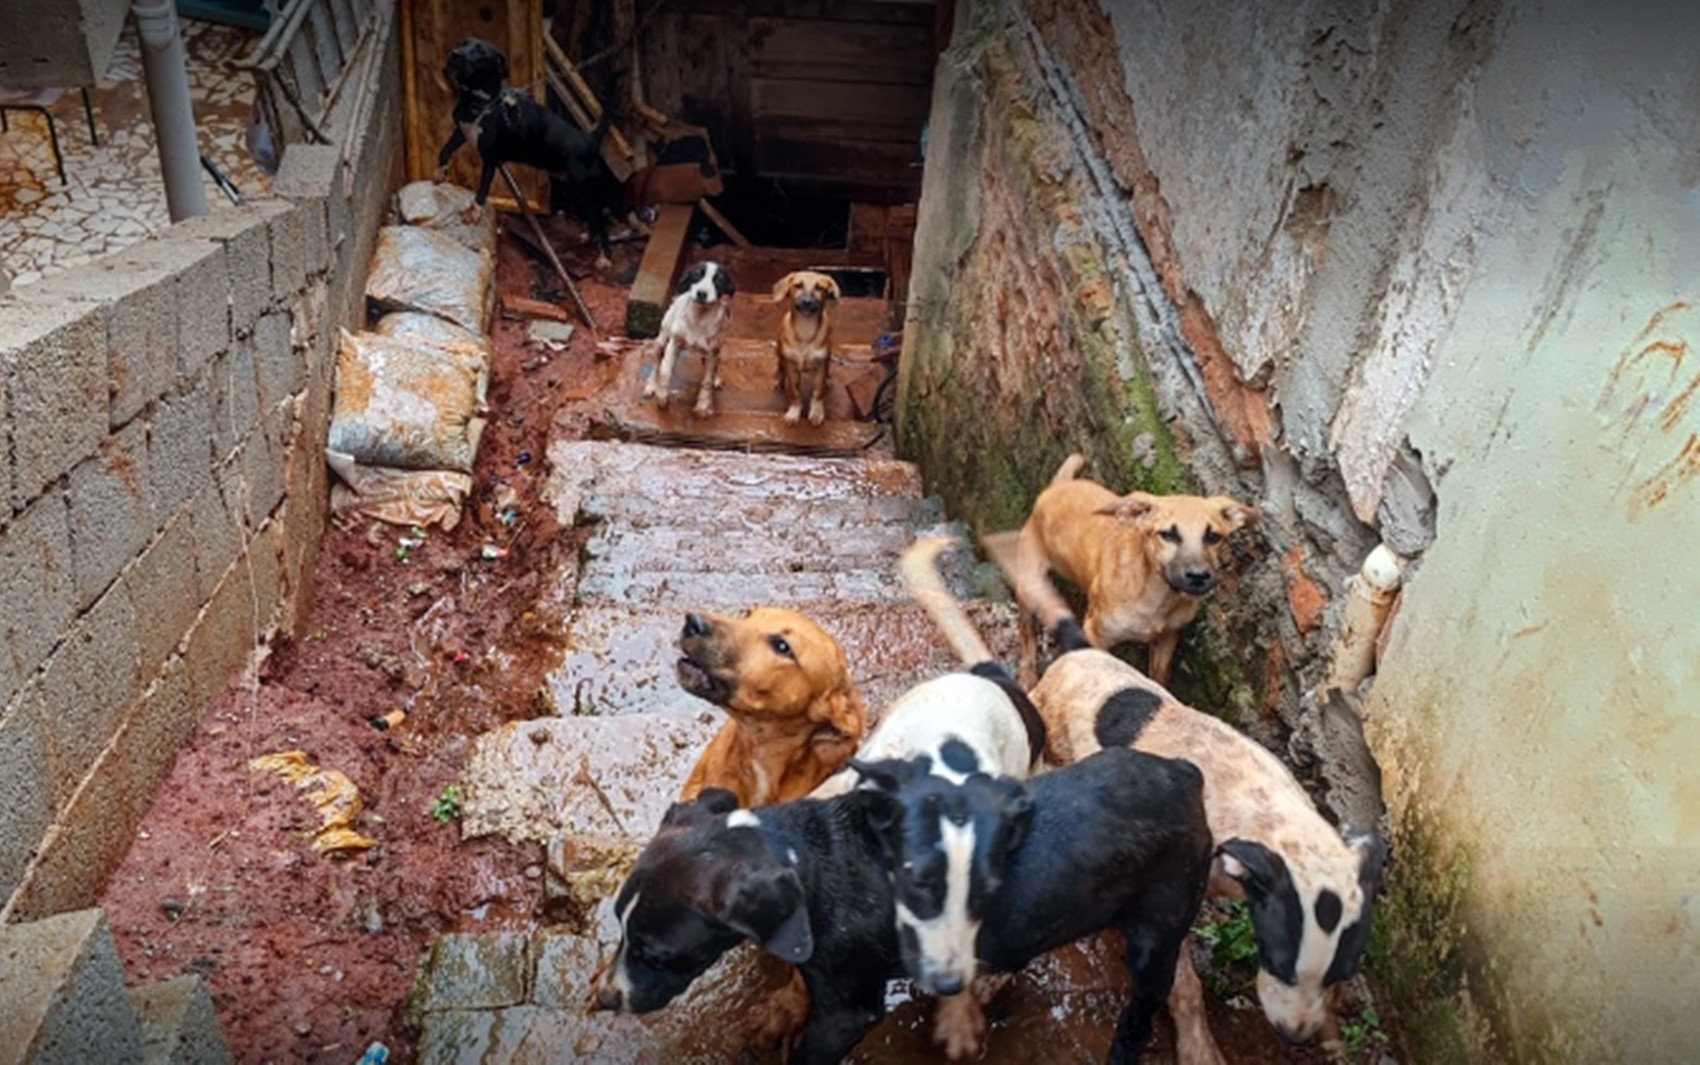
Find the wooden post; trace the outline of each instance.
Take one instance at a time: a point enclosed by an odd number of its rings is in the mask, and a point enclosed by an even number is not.
[[[628,337],[654,337],[659,331],[660,322],[671,297],[671,287],[680,262],[694,212],[694,205],[671,204],[662,206],[628,299],[626,327]]]
[[[539,222],[531,210],[527,200],[506,164],[500,166],[500,172],[532,229],[534,234],[593,335],[599,333],[599,327],[588,306],[584,303],[573,282],[547,238]]]

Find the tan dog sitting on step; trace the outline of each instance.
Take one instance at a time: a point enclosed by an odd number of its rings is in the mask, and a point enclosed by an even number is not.
[[[1022,574],[1041,577],[1054,570],[1086,593],[1088,604],[1084,619],[1084,635],[1096,648],[1107,649],[1129,640],[1149,645],[1148,673],[1158,684],[1168,684],[1180,630],[1195,617],[1203,597],[1213,589],[1225,555],[1228,536],[1258,519],[1257,509],[1224,496],[1151,495],[1140,491],[1118,496],[1101,484],[1076,477],[1087,460],[1079,454],[1069,456],[1037,499],[1016,543],[1016,564]]]
[[[813,271],[797,271],[786,275],[774,285],[773,300],[790,302],[781,321],[776,342],[777,366],[776,390],[784,394],[788,404],[783,421],[795,425],[803,415],[805,379],[812,380],[806,396],[808,406],[807,415],[811,425],[820,426],[825,420],[825,399],[833,348],[831,307],[840,297],[839,287],[832,277]]]

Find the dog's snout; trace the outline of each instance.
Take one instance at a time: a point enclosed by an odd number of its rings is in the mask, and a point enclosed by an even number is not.
[[[692,612],[687,613],[682,635],[687,638],[708,636],[711,630],[708,621],[700,615]]]
[[[1189,587],[1200,589],[1208,589],[1214,577],[1209,569],[1187,569],[1184,574],[1184,579]]]
[[[937,977],[932,981],[935,993],[939,996],[944,997],[955,995],[963,991],[966,985],[960,977],[953,975]]]
[[[605,987],[596,992],[595,1003],[598,1009],[613,1012],[621,1011],[623,1004],[623,996],[617,989],[610,987]]]
[[[1300,1031],[1286,1025],[1277,1023],[1273,1026],[1284,1042],[1292,1046],[1301,1046],[1306,1045],[1313,1041],[1315,1034],[1314,1029],[1310,1031]]]

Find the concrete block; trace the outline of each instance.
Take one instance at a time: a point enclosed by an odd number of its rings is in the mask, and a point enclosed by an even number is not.
[[[75,301],[102,307],[107,315],[110,406],[108,423],[115,428],[128,422],[150,402],[167,392],[176,381],[180,293],[178,275],[194,255],[204,253],[205,245],[147,241],[47,278],[23,291],[24,299],[39,304]]]
[[[141,1025],[144,1044],[143,1065],[229,1065],[233,1060],[209,995],[197,975],[185,975],[172,980],[133,989],[130,998]]]
[[[139,658],[134,638],[134,620],[127,590],[119,584],[107,592],[73,627],[38,675],[19,693],[20,706],[33,709],[43,723],[52,796],[62,810],[122,722],[123,716],[140,692]]]
[[[130,802],[130,783],[113,745],[108,746],[42,841],[40,854],[14,898],[14,913],[25,920],[98,904],[107,877],[121,862],[130,845],[147,805]]]
[[[256,323],[253,340],[253,358],[261,406],[271,407],[305,386],[306,366],[303,352],[297,349],[294,340],[295,329],[292,314],[277,310],[262,316]],[[292,306],[299,307],[300,301],[292,301]]]
[[[174,227],[180,237],[210,239],[223,245],[230,292],[230,328],[234,336],[248,336],[257,318],[272,304],[271,248],[269,228],[273,218],[290,208],[282,202],[267,202],[220,210],[179,223]]]
[[[216,463],[226,460],[251,432],[258,421],[259,411],[259,395],[255,372],[254,353],[251,340],[242,340],[234,343],[231,349],[215,358],[208,371],[208,378],[213,436],[213,458]]]
[[[290,204],[288,210],[274,216],[267,222],[271,252],[272,296],[274,302],[286,305],[301,291],[311,267],[307,260],[306,212],[300,205]]]
[[[283,423],[289,412],[287,408],[282,411],[274,409],[246,440],[238,451],[231,469],[236,482],[227,493],[227,497],[239,500],[247,509],[239,512],[247,515],[251,523],[260,521],[272,514],[283,498],[285,487],[285,456],[281,439],[288,429],[288,425]],[[231,491],[243,493],[232,497]]]
[[[280,198],[298,202],[304,200],[325,199],[341,192],[341,148],[335,145],[290,144],[286,146],[279,168],[272,185],[273,193]]]
[[[62,496],[55,493],[38,498],[0,531],[0,705],[4,705],[46,659],[76,617],[72,551],[66,506]]]
[[[155,793],[170,773],[178,755],[193,735],[205,706],[195,703],[189,671],[181,655],[172,655],[158,672],[134,706],[112,746],[118,763],[113,767],[122,773],[127,785],[126,801],[141,814],[150,807]]]
[[[141,1028],[126,994],[120,961],[110,931],[100,910],[90,909],[0,928],[0,1055],[37,1065],[82,1065],[89,1062],[133,1062],[142,1060]]]
[[[5,809],[5,817],[0,819],[0,908],[22,881],[25,870],[53,820],[53,808],[45,773],[46,760],[39,719],[27,708],[15,706],[0,713],[0,809]]]
[[[0,306],[0,375],[4,380],[12,429],[13,506],[21,507],[95,451],[108,430],[107,316],[102,308],[84,303],[41,304],[11,299]]]
[[[184,656],[195,706],[205,708],[222,694],[234,673],[243,666],[267,620],[256,613],[248,569],[248,559],[245,554],[224,575],[215,588],[196,625],[190,632]]]
[[[103,443],[99,454],[81,463],[71,474],[67,489],[77,610],[84,610],[99,597],[129,562],[136,558],[154,534],[155,522],[149,488],[147,424],[135,420]]]
[[[187,260],[178,271],[178,373],[180,382],[196,378],[212,358],[229,347],[232,339],[231,303],[231,280],[223,245],[214,242],[176,237],[170,239],[180,246]],[[149,242],[150,246],[170,248],[158,240]]]
[[[516,1005],[527,1000],[530,973],[529,940],[525,934],[516,932],[497,932],[478,934],[454,934],[442,936],[433,946],[426,962],[423,980],[423,1008],[427,1010],[469,1009],[489,1009]]]
[[[209,481],[197,494],[189,509],[193,526],[197,564],[197,591],[199,603],[203,606],[210,601],[217,587],[240,554],[244,538],[240,512],[232,509],[221,480],[235,480],[221,470],[220,480]]]
[[[4,382],[0,379],[0,524],[7,520],[13,512],[13,473],[10,459],[13,433],[8,402]],[[0,277],[4,277],[4,271],[0,268]]]
[[[142,680],[153,677],[195,623],[202,603],[192,514],[185,510],[167,523],[163,531],[124,572],[123,578],[135,610],[135,636]]]
[[[149,439],[149,460],[156,521],[161,524],[194,499],[212,480],[212,423],[210,389],[205,377],[200,377],[185,391],[168,397],[158,406],[151,420]]]

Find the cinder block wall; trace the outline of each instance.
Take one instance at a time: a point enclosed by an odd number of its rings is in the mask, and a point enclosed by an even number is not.
[[[0,296],[0,812],[0,919],[28,919],[92,904],[198,719],[270,631],[292,629],[303,614],[326,509],[324,458],[337,325],[358,322],[373,239],[401,169],[398,48],[388,22],[365,71],[364,111],[342,115],[340,144],[288,149],[272,201],[217,209],[122,251]]]

